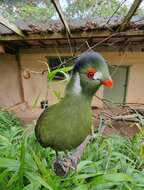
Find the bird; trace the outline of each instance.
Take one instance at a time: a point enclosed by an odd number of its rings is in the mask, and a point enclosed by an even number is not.
[[[72,75],[66,87],[65,94],[63,98],[57,103],[51,106],[47,109],[43,111],[43,112],[38,119],[35,128],[35,134],[38,141],[43,147],[50,147],[56,151],[56,152],[61,151],[68,151],[74,149],[80,145],[91,132],[92,120],[92,114],[91,105],[92,99],[95,94],[102,84],[107,87],[113,87],[113,82],[109,72],[108,65],[106,61],[102,56],[102,55],[94,51],[90,52],[86,52],[79,55],[76,60],[72,71]]]

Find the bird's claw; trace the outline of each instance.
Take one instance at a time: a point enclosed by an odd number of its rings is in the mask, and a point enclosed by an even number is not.
[[[62,176],[66,176],[68,172],[70,169],[75,170],[76,169],[75,165],[71,159],[65,159],[63,160],[56,160],[54,163],[54,170],[57,175]]]
[[[72,160],[70,159],[64,159],[63,163],[65,167],[70,169],[75,170],[76,168]]]

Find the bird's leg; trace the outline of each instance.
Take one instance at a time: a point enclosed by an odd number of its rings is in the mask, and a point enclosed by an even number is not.
[[[56,156],[56,160],[60,160],[60,157],[57,150],[55,150]]]
[[[69,157],[69,151],[67,150],[64,151],[65,157]]]
[[[91,129],[91,140],[94,140],[96,137],[94,130],[94,126],[92,124]]]

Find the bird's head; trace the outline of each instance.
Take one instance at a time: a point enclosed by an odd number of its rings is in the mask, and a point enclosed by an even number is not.
[[[87,52],[89,53],[84,53],[79,56],[76,61],[76,63],[73,69],[73,76],[75,79],[75,83],[79,83],[80,86],[82,91],[87,94],[92,95],[96,92],[101,85],[103,85],[107,87],[112,87],[113,83],[113,82],[109,73],[108,66],[106,62],[102,56],[98,53],[94,52]],[[78,85],[79,84],[74,85],[77,87]]]

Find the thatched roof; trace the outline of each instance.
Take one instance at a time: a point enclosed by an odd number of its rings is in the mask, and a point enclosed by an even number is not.
[[[77,19],[68,21],[71,32],[82,31],[96,30],[99,31],[103,30],[108,31],[114,31],[119,27],[123,20],[123,17],[114,16],[116,17],[112,17],[109,21],[109,18],[105,18],[99,17],[91,19],[79,20]],[[64,27],[61,21],[52,20],[45,22],[37,23],[39,22],[33,21],[27,21],[18,20],[16,23],[17,27],[22,30],[25,34],[30,34],[47,33],[62,32],[64,31]],[[144,29],[144,17],[134,16],[133,16],[127,27],[127,30],[137,30]],[[0,34],[3,35],[13,34],[15,33],[1,24],[0,25]]]
[[[0,43],[4,48],[8,52],[15,51],[19,48],[30,48],[34,47],[51,48],[49,49],[56,48],[61,48],[70,49],[70,45],[78,52],[80,45],[83,50],[88,49],[88,44],[92,47],[100,48],[100,50],[109,51],[123,51],[128,44],[127,50],[144,51],[144,17],[134,16],[132,17],[124,31],[118,31],[124,18],[115,16],[110,19],[106,18],[99,17],[91,19],[83,20],[68,20],[70,30],[72,35],[68,37],[64,26],[61,21],[52,21],[43,22],[39,23],[34,21],[22,21],[18,20],[15,25],[21,30],[22,34],[18,31],[19,35],[18,35],[7,27],[1,24],[0,25]]]

